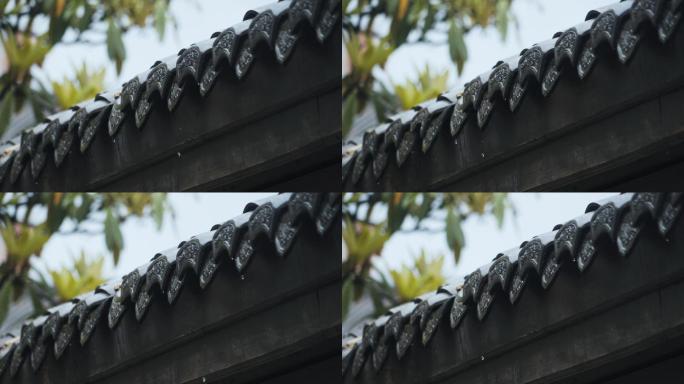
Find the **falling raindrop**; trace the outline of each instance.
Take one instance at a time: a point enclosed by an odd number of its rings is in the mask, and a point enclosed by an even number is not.
[[[241,280],[245,280],[245,275],[243,274],[241,274],[240,277]]]
[[[181,154],[182,153],[178,152],[177,153],[178,158],[181,158]]]
[[[206,383],[206,378],[204,377],[202,377],[202,383]]]
[[[485,154],[483,153],[481,153],[482,158],[486,157],[485,156]]]
[[[481,355],[481,361],[484,361],[485,359],[484,355]]]

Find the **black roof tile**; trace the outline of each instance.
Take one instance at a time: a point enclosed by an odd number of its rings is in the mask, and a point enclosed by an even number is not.
[[[549,96],[561,75],[570,71],[576,71],[579,77],[583,79],[589,76],[600,51],[611,52],[623,63],[627,62],[635,50],[641,37],[649,29],[656,30],[661,43],[665,43],[673,33],[682,16],[682,0],[628,0],[589,12],[587,20],[529,48],[525,49],[517,56],[500,61],[494,68],[474,78],[461,89],[449,90],[433,100],[391,117],[383,124],[364,133],[361,148],[351,148],[343,154],[343,166],[354,163],[352,172],[342,171],[343,183],[350,177],[353,184],[358,183],[365,172],[372,172],[376,180],[381,177],[392,152],[396,153],[396,161],[400,168],[411,154],[414,146],[420,143],[423,154],[427,152],[435,139],[448,124],[450,136],[457,140],[466,120],[475,118],[479,128],[484,128],[494,108],[501,108],[505,106],[514,112],[530,87],[539,87],[543,96]],[[357,137],[351,141],[359,142],[361,138]]]
[[[247,267],[255,249],[266,244],[273,246],[279,256],[286,256],[302,225],[313,225],[321,235],[329,229],[329,223],[340,215],[341,199],[339,193],[286,193],[248,204],[251,211],[238,216],[222,224],[213,226],[211,231],[196,235],[174,247],[158,253],[147,263],[135,269],[121,278],[107,283],[70,301],[48,309],[46,314],[25,322],[17,335],[7,334],[0,336],[0,376],[6,371],[13,377],[25,361],[29,361],[33,370],[38,370],[49,349],[53,350],[55,358],[59,359],[76,339],[82,345],[86,344],[95,328],[107,324],[109,329],[115,328],[126,310],[133,310],[137,321],[141,323],[152,300],[163,300],[172,305],[183,287],[191,281],[198,281],[201,289],[206,289],[218,268],[223,264],[233,265],[240,273]],[[264,238],[266,242],[254,242],[258,238]]]
[[[10,183],[15,183],[28,162],[32,178],[37,180],[47,160],[51,157],[59,167],[67,156],[73,140],[78,140],[81,153],[86,152],[96,133],[106,125],[109,136],[115,137],[124,120],[130,115],[139,129],[143,128],[152,108],[157,108],[161,105],[171,111],[175,109],[182,98],[188,86],[197,87],[203,97],[209,93],[220,72],[231,71],[239,80],[245,77],[257,56],[255,52],[263,46],[281,64],[286,62],[302,34],[314,34],[320,42],[325,41],[340,18],[340,0],[283,0],[248,12],[245,20],[203,41],[192,44],[175,55],[159,60],[149,69],[133,77],[118,90],[101,93],[93,99],[48,117],[45,122],[27,129],[18,137],[2,145],[0,156],[0,183],[9,175]]]
[[[424,346],[428,344],[432,335],[445,317],[449,317],[449,325],[454,330],[469,311],[480,321],[486,321],[486,317],[494,299],[498,296],[507,297],[514,306],[527,284],[538,284],[544,290],[550,289],[554,279],[561,268],[576,268],[580,273],[586,270],[597,253],[597,249],[609,249],[626,258],[642,231],[656,231],[665,241],[684,204],[681,193],[631,193],[619,195],[596,203],[589,204],[587,212],[546,233],[538,235],[516,247],[497,255],[492,262],[477,269],[468,275],[411,301],[391,309],[384,315],[363,325],[362,330],[356,329],[342,338],[342,375],[358,376],[365,364],[372,364],[372,369],[377,371],[381,369],[389,351],[394,349],[399,360],[418,339]]]

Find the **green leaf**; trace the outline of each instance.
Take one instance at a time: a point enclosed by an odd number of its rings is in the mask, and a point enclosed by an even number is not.
[[[56,204],[48,205],[46,225],[47,229],[51,234],[58,231],[67,215],[68,211],[60,205]]]
[[[501,228],[503,224],[504,217],[506,206],[506,193],[494,193],[493,198],[493,205],[492,212],[496,219],[498,227]]]
[[[88,29],[92,22],[96,11],[96,8],[86,3],[84,7],[83,15],[79,18],[76,24],[77,29],[82,32]]]
[[[123,239],[120,227],[120,221],[113,213],[111,208],[107,208],[106,212],[106,216],[104,224],[105,240],[107,248],[112,252],[114,260],[114,264],[117,265],[119,260],[120,253],[123,247]]]
[[[457,211],[455,213],[453,208],[449,206],[446,221],[446,237],[449,248],[454,252],[454,259],[457,264],[459,262],[461,249],[465,244],[465,237],[462,230],[460,217]]]
[[[28,288],[29,294],[33,307],[35,313],[41,313],[45,311],[45,307],[42,302],[40,295],[38,291],[40,288],[36,286],[35,282],[29,280]]]
[[[503,41],[505,41],[507,36],[509,16],[509,6],[510,8],[509,0],[498,0],[496,6],[495,17],[495,21],[496,27]]]
[[[163,194],[158,193],[154,193],[152,196],[152,201],[151,214],[156,224],[157,230],[161,229],[163,223],[164,211],[164,204],[165,198]]]
[[[342,288],[342,319],[345,319],[349,309],[352,300],[353,292],[353,281],[352,277],[348,277],[343,283]]]
[[[405,193],[396,193],[392,195],[388,205],[388,232],[392,234],[400,229],[409,211],[407,208],[408,204],[406,204],[407,194]]]
[[[342,117],[342,132],[343,136],[347,134],[352,127],[353,121],[357,111],[357,104],[356,93],[352,93],[347,96],[343,102]]]
[[[7,92],[0,102],[0,135],[5,132],[9,125],[12,114],[14,107],[14,97],[12,91]]]
[[[0,325],[3,323],[7,316],[9,311],[10,304],[12,297],[13,287],[11,281],[7,280],[0,289]]]
[[[0,17],[2,17],[4,15],[6,6],[9,2],[9,0],[0,0]]]
[[[164,39],[164,35],[166,27],[167,0],[158,0],[155,2],[154,19],[154,25],[157,33],[159,37],[160,41]]]
[[[456,63],[459,76],[462,73],[465,62],[467,59],[467,48],[465,43],[463,29],[455,20],[451,20],[448,32],[448,39],[450,56],[453,62]]]
[[[125,48],[123,42],[120,28],[114,21],[114,20],[110,18],[106,36],[107,49],[109,58],[115,61],[116,66],[117,74],[120,74],[123,62],[126,56]]]
[[[397,11],[399,3],[399,0],[386,0],[387,8],[387,13],[391,15],[395,14]]]

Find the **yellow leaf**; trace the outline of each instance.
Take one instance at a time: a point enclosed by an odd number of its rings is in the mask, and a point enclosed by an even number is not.
[[[54,13],[55,11],[55,16],[59,17],[62,13],[64,9],[65,5],[65,0],[56,0],[55,2],[55,6]]]
[[[400,0],[397,16],[398,19],[403,19],[406,15],[408,8],[409,4],[409,0]]]

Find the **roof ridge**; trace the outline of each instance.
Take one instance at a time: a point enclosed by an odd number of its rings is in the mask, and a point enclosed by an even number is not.
[[[0,336],[0,377],[8,367],[11,376],[15,376],[24,360],[29,359],[34,372],[39,369],[49,348],[53,348],[56,359],[60,359],[74,336],[78,336],[81,345],[85,345],[105,313],[109,329],[115,328],[126,310],[133,309],[137,321],[142,322],[153,297],[164,297],[170,305],[174,303],[184,285],[192,278],[197,280],[201,289],[206,289],[221,264],[230,262],[240,274],[244,273],[257,247],[257,239],[266,238],[279,256],[286,257],[299,232],[302,225],[313,225],[317,233],[322,236],[330,229],[340,211],[341,199],[340,193],[285,193],[247,204],[244,213],[221,224],[214,225],[209,232],[201,233],[181,242],[177,246],[158,253],[147,263],[135,269],[121,278],[112,280],[87,293],[48,309],[45,314],[23,322],[19,335],[7,334]]]
[[[623,65],[629,61],[644,33],[642,25],[648,25],[657,31],[659,41],[663,44],[670,38],[682,17],[682,0],[627,0],[588,12],[586,20],[524,50],[519,55],[499,62],[490,70],[477,76],[462,87],[446,91],[436,98],[410,109],[391,116],[384,123],[348,140],[343,146],[342,175],[343,184],[351,177],[351,184],[358,184],[365,172],[371,172],[375,180],[381,178],[392,154],[400,168],[417,145],[425,155],[443,128],[448,127],[451,138],[456,138],[468,119],[474,118],[481,129],[485,127],[494,108],[505,104],[512,112],[516,110],[524,96],[532,86],[539,86],[544,97],[549,96],[562,74],[572,67],[582,80],[589,75],[597,59],[597,50],[603,46],[609,46]]]
[[[138,74],[117,89],[102,92],[92,99],[51,115],[43,122],[23,130],[21,134],[0,145],[0,184],[9,173],[10,182],[15,183],[28,162],[32,177],[36,181],[50,156],[60,166],[68,154],[74,140],[78,140],[81,154],[87,151],[96,133],[106,126],[109,136],[114,137],[129,114],[134,120],[137,128],[142,129],[153,107],[161,102],[171,112],[176,108],[189,84],[196,85],[202,98],[208,94],[219,74],[229,70],[240,80],[246,77],[256,57],[255,52],[261,46],[267,46],[279,64],[284,64],[289,58],[303,33],[312,33],[321,44],[327,40],[341,16],[340,0],[282,0],[246,13],[243,21],[211,35],[209,39],[194,43],[173,55],[157,61],[148,69]]]
[[[665,240],[684,207],[683,193],[630,193],[619,195],[588,205],[585,213],[555,227],[552,231],[535,236],[517,247],[497,255],[492,262],[477,269],[463,278],[444,285],[435,291],[388,310],[386,314],[364,324],[360,335],[359,327],[342,338],[342,376],[350,372],[354,378],[360,373],[366,361],[371,357],[373,369],[377,371],[382,368],[390,349],[394,349],[400,360],[417,338],[425,347],[444,318],[448,316],[451,329],[456,328],[471,307],[480,321],[484,320],[496,296],[496,289],[504,292],[512,304],[516,303],[530,277],[538,278],[543,289],[548,290],[561,268],[575,265],[580,272],[584,272],[595,256],[597,246],[607,246],[617,250],[622,257],[627,257],[637,241],[639,235],[647,226],[653,227]]]

